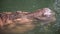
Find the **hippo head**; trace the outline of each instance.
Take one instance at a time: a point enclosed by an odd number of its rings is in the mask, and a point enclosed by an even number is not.
[[[42,8],[44,9],[38,9],[36,12],[38,16],[36,16],[36,18],[43,21],[47,21],[51,22],[51,20],[54,21],[56,20],[55,15],[55,11],[54,13],[51,9],[47,8]]]

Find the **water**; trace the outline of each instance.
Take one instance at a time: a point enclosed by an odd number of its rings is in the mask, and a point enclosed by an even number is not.
[[[56,13],[57,20],[54,28],[55,28],[56,33],[59,34],[60,33],[59,29],[60,31],[60,0],[55,0],[54,5],[53,3],[54,9]]]
[[[39,1],[35,0],[0,0],[0,11],[15,11],[19,10],[28,11],[33,11],[37,9],[47,7],[52,6],[53,0],[37,0]]]

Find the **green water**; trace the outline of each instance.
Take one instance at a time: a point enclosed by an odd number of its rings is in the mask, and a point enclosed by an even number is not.
[[[0,0],[0,11],[16,11],[20,10],[21,12],[21,10],[26,11],[32,11],[36,10],[40,8],[48,7],[52,6],[53,0]]]
[[[14,11],[19,11],[20,10],[20,11],[28,11],[31,12],[41,8],[45,8],[45,7],[51,8],[52,10],[55,10],[56,13],[57,15],[56,19],[57,18],[56,24],[54,24],[52,25],[48,28],[49,29],[49,31],[45,31],[43,28],[44,28],[44,26],[38,27],[34,31],[28,32],[28,34],[59,34],[60,31],[59,30],[60,30],[60,26],[59,25],[60,25],[59,21],[60,22],[59,18],[60,19],[60,15],[59,14],[60,14],[60,12],[59,11],[56,11],[56,9],[54,9],[55,6],[54,5],[55,0],[0,0],[0,12],[2,12],[2,11],[13,11],[14,12]],[[46,27],[48,27],[47,25]],[[57,25],[56,25],[57,24]]]

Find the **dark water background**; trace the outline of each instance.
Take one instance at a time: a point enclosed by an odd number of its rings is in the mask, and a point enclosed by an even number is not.
[[[47,7],[52,6],[53,0],[0,0],[0,11],[15,11],[20,10],[29,11],[33,11],[37,9]]]
[[[56,22],[49,27],[47,26],[36,27],[36,29],[34,31],[28,32],[28,34],[59,34],[60,33],[60,23],[59,22],[60,22],[60,0],[0,0],[0,12],[3,12],[3,11],[13,11],[14,12],[14,11],[19,11],[20,10],[20,11],[28,11],[31,12],[41,8],[44,8],[47,7],[53,10],[56,12],[56,15],[57,17],[56,16],[57,19]],[[47,28],[46,31],[45,30],[44,27],[46,27]],[[48,27],[48,28],[47,27]]]

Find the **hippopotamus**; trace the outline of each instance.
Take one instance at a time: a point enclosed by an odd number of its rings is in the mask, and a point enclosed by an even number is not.
[[[1,12],[0,15],[0,30],[2,30],[4,32],[8,32],[9,33],[14,32],[18,32],[23,33],[24,32],[29,31],[35,28],[36,24],[34,24],[35,22],[33,21],[41,21],[45,23],[48,23],[56,21],[55,12],[54,13],[51,9],[47,8],[41,8],[43,9],[38,9],[33,12],[28,12],[22,11],[10,12]]]

